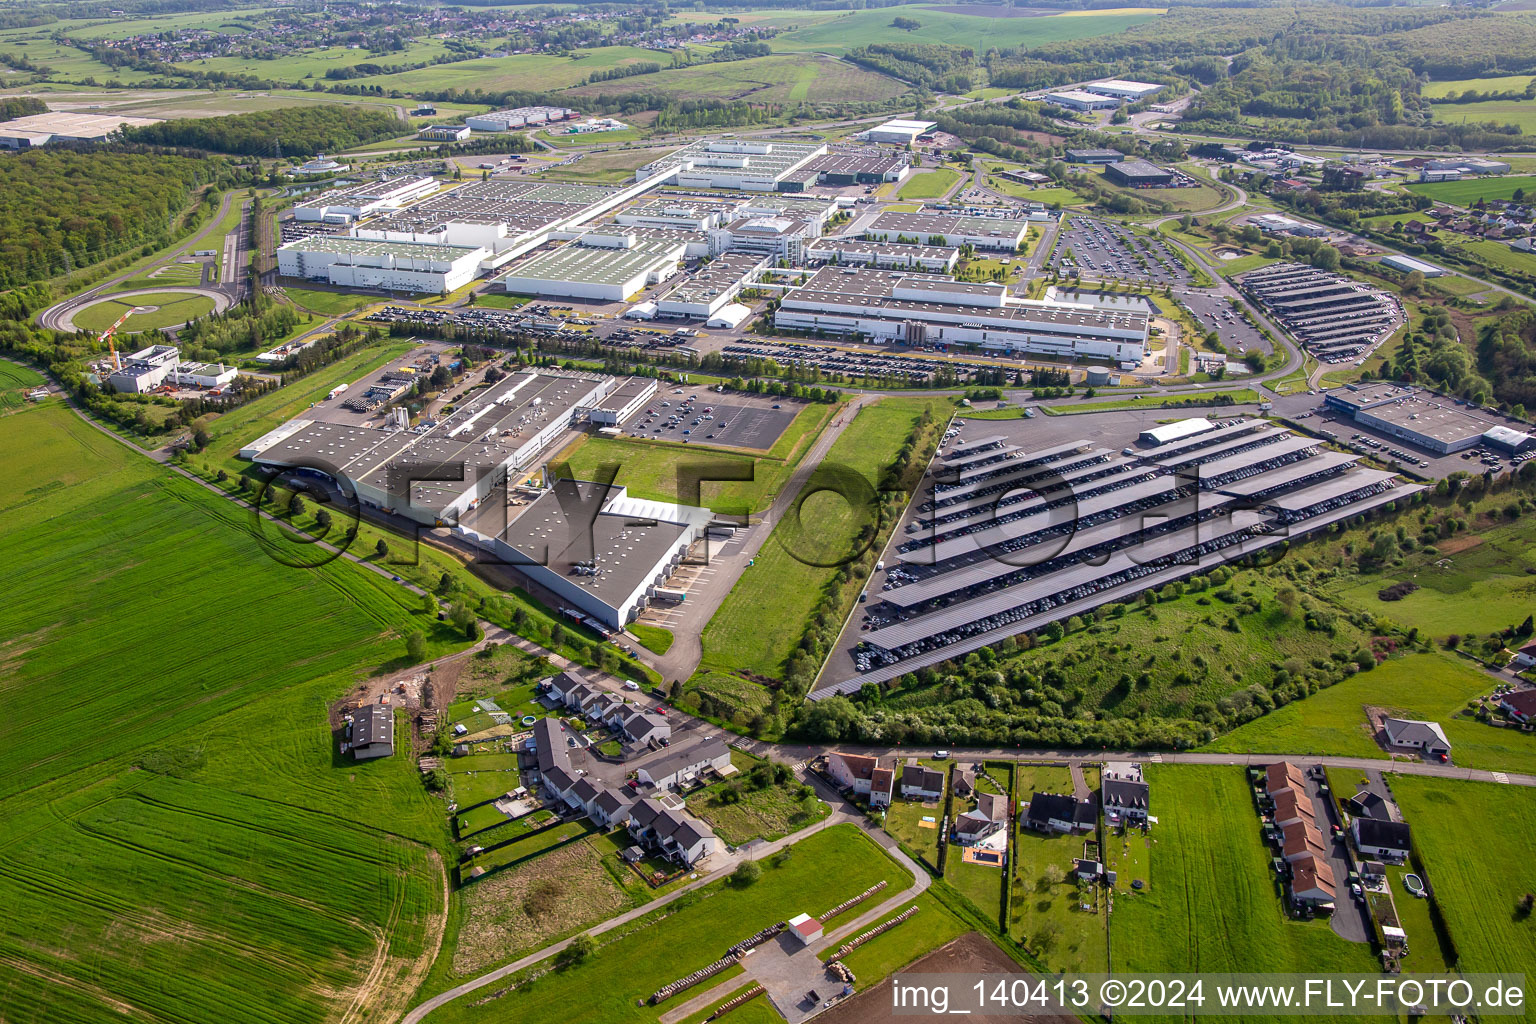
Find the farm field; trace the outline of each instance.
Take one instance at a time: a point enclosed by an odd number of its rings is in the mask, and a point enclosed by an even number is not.
[[[6,360],[0,360],[0,413],[22,406],[26,401],[27,392],[45,383],[44,377],[31,367]]]
[[[668,153],[665,149],[626,148],[585,155],[578,162],[560,168],[555,172],[545,176],[548,180],[565,179],[594,183],[626,183],[632,180],[636,169]]]
[[[933,199],[943,197],[961,178],[961,174],[951,168],[940,168],[914,171],[900,187],[898,194],[902,199]]]
[[[333,1019],[353,1003],[371,1015],[391,1016],[427,966],[443,926],[442,816],[404,756],[360,764],[338,761],[324,709],[363,673],[399,665],[406,628],[428,633],[430,657],[450,649],[436,625],[405,604],[397,587],[344,561],[308,572],[287,568],[264,556],[236,507],[128,451],[55,402],[0,419],[6,477],[34,484],[3,499],[8,522],[0,547],[14,580],[31,596],[0,611],[0,628],[7,639],[7,686],[29,698],[14,702],[0,730],[5,769],[0,808],[6,819],[3,946],[0,1015],[8,1019],[103,1019],[127,1012],[147,1018],[317,1022]],[[365,982],[371,962],[400,984],[387,990]],[[101,723],[91,743],[76,742],[82,721]],[[177,643],[164,644],[168,624],[174,624]],[[34,971],[58,981],[41,986]]]
[[[1496,77],[1438,81],[1432,81],[1423,85],[1422,94],[1428,99],[1441,99],[1453,93],[1459,93],[1474,90],[1480,93],[1520,91],[1526,88],[1532,77],[1528,75],[1510,75]]]
[[[77,328],[93,332],[102,332],[126,312],[142,308],[145,312],[132,312],[118,330],[127,334],[176,326],[212,312],[214,307],[213,300],[205,296],[183,292],[166,292],[111,299],[94,304],[75,314],[74,323]]]
[[[533,985],[519,986],[516,977],[501,982],[489,1002],[485,991],[451,1002],[426,1017],[431,1024],[516,1019],[522,1024],[555,1024],[570,1019],[570,1008],[579,1002],[594,1019],[615,1024],[655,1021],[661,1010],[635,1004],[661,986],[714,961],[725,946],[785,917],[786,906],[806,907],[806,913],[819,914],[884,878],[892,895],[911,885],[911,876],[852,825],[840,825],[815,834],[790,848],[788,859],[779,867],[765,860],[759,881],[743,889],[720,881],[663,910],[599,936],[600,949],[583,963],[546,975]]]
[[[1350,943],[1334,934],[1326,921],[1298,922],[1286,918],[1242,768],[1148,765],[1145,769],[1159,820],[1152,833],[1151,870],[1157,884],[1142,892],[1119,890],[1110,923],[1115,972],[1374,972],[1374,960],[1369,945]]]
[[[835,104],[884,101],[903,95],[909,87],[898,80],[818,54],[779,54],[745,60],[697,65],[609,82],[603,82],[571,89],[568,95],[582,97],[629,92],[657,93],[682,99],[703,97],[725,100],[745,99],[757,103],[790,104],[812,103]]]
[[[1522,134],[1536,133],[1536,111],[1530,101],[1520,100],[1486,100],[1472,103],[1433,103],[1430,108],[1437,119],[1451,124],[1490,122],[1500,125],[1516,125]]]
[[[878,526],[874,489],[879,485],[881,470],[892,461],[924,409],[931,406],[939,419],[948,407],[939,401],[915,398],[887,398],[862,409],[829,450],[824,461],[757,556],[756,564],[743,574],[704,630],[702,668],[718,671],[742,671],[776,677],[794,649],[825,587],[835,579],[839,567],[863,554],[858,536],[862,526]],[[830,489],[844,473],[851,473],[869,486],[869,505],[861,510],[851,506],[848,499]]]
[[[438,65],[389,75],[371,77],[368,81],[386,90],[397,89],[402,91],[459,89],[492,92],[515,90],[539,91],[563,89],[577,85],[592,73],[641,62],[659,62],[665,65],[671,59],[667,53],[625,46],[613,46],[573,51],[569,57],[550,54],[520,54],[498,58],[489,57]],[[640,76],[641,80],[656,76]]]
[[[1527,972],[1536,961],[1536,933],[1516,906],[1525,894],[1536,890],[1536,791],[1487,783],[1461,782],[1415,777],[1397,777],[1392,780],[1393,794],[1412,828],[1415,853],[1424,867],[1463,972]],[[1457,819],[1486,822],[1474,843],[1466,842],[1464,833],[1455,825]],[[1412,949],[1430,951],[1430,944],[1411,938]],[[1531,1021],[1536,1014],[1528,1005],[1523,1020]]]
[[[1156,19],[1158,12],[1093,14],[1070,17],[1056,16],[1008,18],[994,18],[943,11],[930,6],[913,5],[854,12],[780,34],[769,41],[776,51],[809,50],[842,55],[854,47],[872,43],[936,43],[970,47],[980,54],[991,48],[1019,47],[1112,34]],[[910,31],[891,25],[895,16],[903,16],[919,22],[920,28]]]
[[[1271,712],[1224,735],[1202,749],[1250,753],[1304,753],[1386,758],[1385,754],[1369,734],[1365,705],[1381,707],[1405,717],[1438,721],[1453,745],[1453,761],[1466,767],[1536,773],[1536,736],[1483,723],[1470,716],[1456,717],[1471,698],[1492,692],[1494,679],[1449,654],[1416,654],[1387,661],[1371,672],[1362,673]]]
[[[1453,181],[1409,184],[1405,187],[1411,192],[1428,197],[1435,201],[1463,207],[1471,206],[1479,200],[1509,199],[1518,188],[1536,197],[1536,176],[1506,175]],[[1533,130],[1536,130],[1536,104],[1523,104],[1532,119]],[[1463,109],[1482,106],[1482,104],[1462,105]]]

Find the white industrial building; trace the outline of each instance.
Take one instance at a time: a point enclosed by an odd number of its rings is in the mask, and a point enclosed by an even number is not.
[[[485,248],[382,241],[347,236],[317,235],[291,242],[276,249],[280,276],[327,282],[335,286],[418,293],[437,293],[453,290],[472,281],[489,252]]]
[[[321,192],[305,197],[294,207],[295,220],[310,222],[347,223],[388,210],[397,209],[434,191],[438,184],[430,176],[400,176]]]
[[[1088,84],[1083,87],[1084,91],[1122,100],[1137,101],[1164,88],[1161,84],[1147,83],[1115,79]]]
[[[809,263],[835,263],[848,266],[873,266],[883,269],[923,270],[938,273],[950,273],[958,262],[959,250],[955,247],[875,242],[843,238],[820,238],[805,246],[803,252],[805,261]]]
[[[696,231],[702,232],[725,223],[734,218],[738,207],[737,203],[661,198],[635,206],[616,215],[614,219],[616,223],[628,227],[639,227]]]
[[[539,254],[512,268],[502,280],[507,293],[578,298],[599,301],[622,301],[640,292],[649,284],[656,284],[672,276],[678,269],[686,248],[683,242],[652,239],[642,240],[629,233],[603,234],[594,232],[580,236],[574,243]]]
[[[568,108],[545,106],[517,108],[467,116],[464,123],[472,130],[483,132],[501,132],[524,127],[532,127],[570,119],[576,116],[577,112]]]
[[[862,337],[878,342],[899,342],[909,345],[949,344],[970,345],[1004,353],[1037,353],[1072,359],[1111,360],[1123,366],[1139,364],[1145,356],[1150,316],[1144,311],[1116,311],[1075,304],[1021,300],[1010,295],[1005,285],[960,282],[944,276],[825,266],[803,286],[785,290],[773,321],[779,329]]]
[[[711,251],[743,250],[793,262],[801,262],[803,244],[820,236],[820,230],[812,220],[786,216],[750,216],[733,221],[729,225],[711,230],[709,234]]]
[[[719,257],[702,267],[687,281],[656,303],[660,315],[704,319],[711,317],[735,299],[743,289],[766,265],[767,259],[761,254],[750,252],[732,252]]]
[[[636,414],[645,404],[658,393],[659,387],[656,378],[630,377],[621,382],[590,409],[588,416],[591,423],[600,427],[617,426]]]
[[[1087,112],[1103,109],[1113,109],[1118,107],[1121,101],[1116,98],[1082,90],[1067,90],[1063,91],[1047,93],[1044,98],[1046,102],[1063,108]]]
[[[175,346],[153,345],[132,354],[119,357],[118,364],[108,377],[108,381],[114,391],[121,393],[145,393],[161,385],[176,368],[179,362],[179,351]]]
[[[50,111],[0,122],[0,148],[23,149],[42,146],[53,142],[104,141],[123,129],[160,123],[160,119],[61,111]]]
[[[418,131],[418,138],[429,141],[446,142],[457,142],[467,140],[471,135],[471,128],[467,125],[429,125]]]
[[[167,378],[170,383],[186,387],[218,388],[235,381],[239,371],[234,367],[217,363],[183,362],[177,364]]]
[[[958,247],[969,245],[977,249],[1016,251],[1024,244],[1028,234],[1028,221],[991,217],[949,214],[885,212],[879,215],[865,231],[865,237],[870,240],[891,242],[915,239],[917,244],[930,245],[940,242],[944,245]]]
[[[874,143],[911,144],[920,136],[926,134],[937,127],[937,122],[900,119],[895,119],[869,129],[859,134],[857,138]]]
[[[1392,269],[1405,273],[1419,272],[1428,278],[1445,276],[1448,272],[1443,268],[1409,256],[1393,253],[1388,253],[1381,258],[1380,263]]]
[[[800,172],[814,159],[829,152],[826,144],[801,144],[739,139],[702,139],[636,170],[637,183],[660,175],[682,188],[712,188],[748,191],[800,191],[815,184],[816,171]]]

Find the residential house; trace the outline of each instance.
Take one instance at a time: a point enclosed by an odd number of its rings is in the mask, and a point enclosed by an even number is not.
[[[958,797],[969,797],[976,792],[976,765],[969,766],[957,767],[953,777],[953,792]]]
[[[589,814],[600,827],[608,828],[621,824],[627,819],[632,804],[620,791],[605,788],[597,796],[589,809]]]
[[[1296,900],[1314,903],[1331,903],[1336,896],[1337,884],[1331,865],[1325,857],[1309,855],[1292,863],[1291,893]]]
[[[555,676],[540,682],[540,686],[551,700],[563,704],[567,704],[567,696],[575,687],[586,684],[580,677],[568,672],[561,672]]]
[[[632,707],[626,706],[608,720],[610,727],[617,729],[623,734],[627,742],[634,746],[658,745],[665,741],[670,742],[671,725],[666,716]]]
[[[1451,749],[1451,744],[1438,723],[1430,721],[1400,719],[1388,717],[1384,722],[1384,729],[1390,745],[1394,746],[1420,750],[1429,755],[1448,754]]]
[[[567,794],[571,792],[577,783],[578,777],[568,769],[564,767],[557,766],[541,773],[540,783],[552,798],[564,802]]]
[[[1323,844],[1321,832],[1313,825],[1298,821],[1282,828],[1282,855],[1286,861],[1293,863],[1306,856],[1326,857],[1327,851]]]
[[[977,795],[977,810],[986,815],[989,820],[1006,824],[1010,816],[1010,810],[1008,798],[1004,795],[984,792]]]
[[[1351,831],[1357,851],[1364,857],[1395,862],[1406,861],[1410,851],[1410,831],[1407,823],[1367,818],[1355,818],[1351,823]]]
[[[546,773],[556,768],[569,770],[570,762],[568,748],[572,739],[568,729],[559,719],[546,717],[538,720],[533,727],[533,735],[528,744],[534,754],[521,766],[525,774],[541,777]]]
[[[870,756],[850,754],[834,751],[828,754],[828,773],[841,790],[851,790],[857,795],[867,796],[871,792],[873,775],[878,766],[878,759]]]
[[[1277,762],[1266,767],[1266,793],[1272,798],[1285,788],[1291,788],[1304,793],[1306,786],[1304,774],[1297,766],[1289,762]]]
[[[565,692],[565,699],[566,705],[570,710],[579,712],[591,702],[602,695],[604,691],[586,683],[579,683]]]
[[[895,774],[894,769],[886,767],[878,767],[872,772],[869,799],[871,807],[888,807],[892,800]]]
[[[643,798],[635,803],[629,813],[627,828],[633,838],[642,845],[651,847],[685,867],[691,867],[716,849],[718,840],[706,826],[681,811],[671,811],[652,798]]]
[[[1393,820],[1390,803],[1378,794],[1369,790],[1362,790],[1346,801],[1346,806],[1352,816],[1384,820]]]
[[[1311,799],[1305,792],[1287,788],[1274,795],[1274,821],[1277,826],[1284,827],[1292,824],[1303,823],[1316,827],[1315,809]]]
[[[1532,640],[1516,650],[1509,665],[1521,669],[1529,668],[1536,664],[1536,640]]]
[[[1095,821],[1095,811],[1091,800],[1077,800],[1073,795],[1038,792],[1032,795],[1025,818],[1026,825],[1035,831],[1061,833],[1084,832],[1091,830]]]
[[[1336,893],[1336,880],[1329,862],[1324,835],[1316,819],[1316,813],[1305,775],[1300,768],[1289,762],[1278,762],[1265,767],[1265,791],[1273,804],[1275,824],[1281,829],[1281,855],[1291,867],[1291,894],[1294,900],[1316,904],[1330,904]]]
[[[945,787],[945,775],[941,772],[914,762],[910,762],[903,767],[900,786],[901,796],[908,798],[915,798],[925,800],[935,800],[943,798]]]
[[[671,751],[638,768],[637,777],[642,785],[664,789],[686,785],[711,770],[723,772],[731,766],[730,748],[722,739],[712,737],[679,750]]]
[[[1530,723],[1536,715],[1536,688],[1507,692],[1499,697],[1499,707],[1512,719],[1521,723]]]
[[[578,809],[591,816],[593,803],[603,791],[588,778],[583,776],[563,796],[564,802],[573,809]]]
[[[355,760],[368,760],[392,755],[394,748],[393,734],[394,720],[391,706],[383,704],[370,704],[351,713],[348,740],[349,748]]]
[[[1130,762],[1107,762],[1104,768],[1101,784],[1101,799],[1106,820],[1110,824],[1145,824],[1149,815],[1149,785],[1144,781],[1141,764]]]
[[[1003,829],[1005,824],[991,819],[979,809],[973,809],[958,815],[953,829],[954,841],[963,846],[977,846]]]

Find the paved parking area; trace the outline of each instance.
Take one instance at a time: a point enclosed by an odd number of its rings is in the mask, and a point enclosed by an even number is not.
[[[1062,275],[1075,269],[1082,278],[1118,280],[1165,285],[1183,286],[1190,284],[1191,276],[1181,261],[1161,239],[1136,233],[1117,224],[1082,215],[1071,215],[1061,232],[1047,265]]]
[[[633,436],[675,441],[685,441],[723,447],[757,450],[770,450],[804,408],[805,403],[787,399],[752,399],[734,395],[717,402],[715,392],[690,390],[689,395],[661,394],[621,428]]]
[[[1233,359],[1250,349],[1255,349],[1267,353],[1272,349],[1270,342],[1261,335],[1256,328],[1235,311],[1226,297],[1210,292],[1191,290],[1177,293],[1178,300],[1191,311],[1203,332],[1216,331]]]
[[[1279,416],[1292,421],[1314,433],[1331,432],[1337,445],[1360,454],[1370,456],[1389,468],[1394,461],[1410,472],[1421,477],[1442,478],[1455,471],[1480,472],[1486,468],[1475,458],[1463,458],[1463,453],[1442,455],[1361,424],[1339,411],[1325,407],[1322,392],[1314,395],[1303,392],[1274,400],[1274,412]],[[1499,471],[1509,471],[1509,459],[1502,459]]]

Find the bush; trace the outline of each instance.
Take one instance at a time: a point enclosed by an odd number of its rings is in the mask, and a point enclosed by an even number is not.
[[[761,868],[757,861],[749,860],[743,862],[735,869],[730,877],[732,885],[739,888],[745,888],[755,883],[761,877]]]

